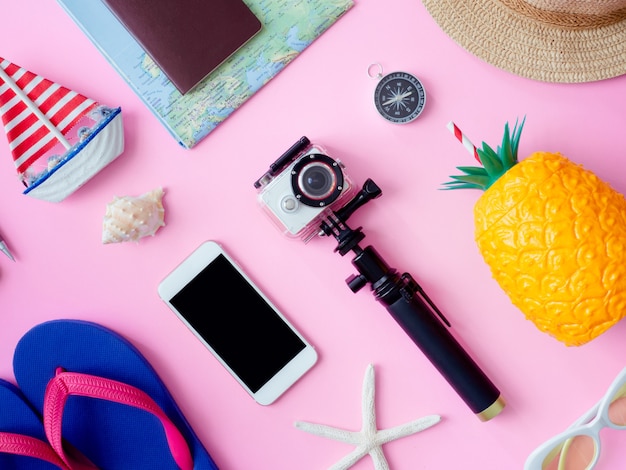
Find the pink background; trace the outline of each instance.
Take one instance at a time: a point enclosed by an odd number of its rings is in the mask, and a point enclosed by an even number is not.
[[[57,205],[24,197],[6,145],[0,145],[0,229],[18,261],[0,258],[0,376],[13,381],[12,356],[16,342],[31,327],[48,319],[73,318],[98,322],[123,334],[140,349],[157,370],[221,469],[325,469],[351,451],[353,447],[295,430],[294,420],[312,421],[355,430],[360,429],[361,386],[367,363],[376,364],[378,424],[384,429],[429,414],[442,414],[441,424],[384,446],[391,469],[520,469],[528,454],[540,443],[564,429],[593,405],[626,363],[626,323],[620,323],[585,347],[567,348],[526,321],[493,280],[474,243],[472,206],[480,194],[475,191],[440,192],[439,187],[458,165],[473,165],[473,160],[445,128],[452,119],[475,141],[499,142],[504,122],[527,116],[519,156],[538,150],[558,151],[591,169],[621,192],[626,192],[624,130],[626,126],[626,76],[597,83],[570,85],[545,84],[514,76],[476,59],[449,39],[436,25],[419,0],[357,0],[354,8],[289,66],[190,152],[180,147],[54,1],[24,0],[4,5],[0,33],[0,56],[125,112],[126,149],[123,155],[67,200]],[[257,206],[252,184],[278,155],[304,134],[342,160],[358,185],[371,176],[383,189],[384,195],[352,218],[391,266],[412,273],[452,322],[455,334],[503,393],[509,405],[497,419],[481,424],[367,290],[354,295],[343,282],[354,271],[348,258],[334,254],[335,240],[315,239],[307,245],[283,238]],[[156,296],[158,282],[199,244],[209,238],[221,242],[318,350],[320,362],[276,403],[266,408],[255,403]],[[166,225],[155,236],[135,244],[101,245],[101,227],[106,205],[114,196],[137,195],[159,186],[165,187]],[[370,63],[381,62],[385,71],[406,70],[421,78],[428,93],[427,108],[417,121],[405,126],[392,125],[378,116],[371,99],[376,82],[365,73]],[[622,468],[626,453],[618,431],[604,431],[600,469]],[[368,456],[354,468],[374,468]]]

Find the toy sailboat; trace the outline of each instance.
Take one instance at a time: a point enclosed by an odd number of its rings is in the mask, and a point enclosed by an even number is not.
[[[124,145],[123,125],[120,108],[109,108],[101,105],[95,101],[32,73],[0,57],[0,113],[19,178],[26,187],[24,194],[52,202],[60,202],[71,194],[122,153]]]

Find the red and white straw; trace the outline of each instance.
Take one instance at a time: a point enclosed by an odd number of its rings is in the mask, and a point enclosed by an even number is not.
[[[466,135],[462,133],[462,132],[451,120],[447,125],[448,130],[461,142],[468,152],[474,156],[476,160],[480,163],[481,161],[476,148]]]

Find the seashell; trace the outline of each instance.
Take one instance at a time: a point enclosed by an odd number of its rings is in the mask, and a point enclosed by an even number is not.
[[[136,241],[147,236],[153,236],[160,227],[165,225],[164,220],[164,209],[162,203],[162,199],[164,192],[161,187],[137,197],[127,196],[114,198],[107,206],[103,222],[102,244]]]

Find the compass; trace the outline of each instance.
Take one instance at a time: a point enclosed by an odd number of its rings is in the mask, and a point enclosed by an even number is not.
[[[409,123],[417,118],[422,112],[424,108],[426,100],[426,95],[424,87],[418,78],[409,73],[401,71],[393,72],[383,76],[381,64],[372,64],[368,70],[368,75],[373,78],[378,78],[379,82],[374,92],[374,102],[377,110],[383,117],[391,122],[399,124]],[[378,67],[378,73],[372,75],[372,67]]]

